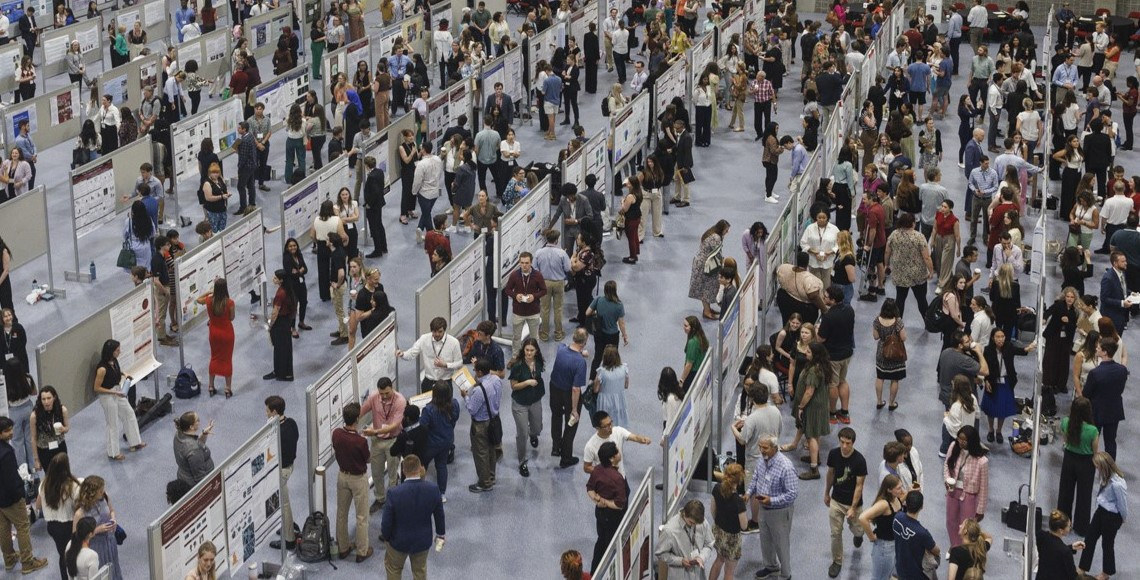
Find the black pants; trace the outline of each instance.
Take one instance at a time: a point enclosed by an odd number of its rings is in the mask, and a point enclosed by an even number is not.
[[[61,580],[67,580],[71,577],[67,574],[65,558],[65,549],[71,538],[72,534],[72,523],[69,521],[64,522],[54,521],[46,521],[46,529],[49,535],[54,541],[59,558],[58,563]]]
[[[985,99],[987,95],[987,79],[971,79],[969,86],[969,93],[971,101],[974,102],[975,109],[979,117],[985,114]]]
[[[594,353],[591,361],[590,378],[591,382],[596,376],[597,370],[601,364],[604,351],[607,345],[619,346],[620,333],[610,334],[600,331],[594,335]]]
[[[547,114],[545,113],[544,100],[544,96],[541,91],[536,90],[534,103],[536,104],[537,110],[537,115],[539,118],[541,132],[547,132],[549,129],[549,120]]]
[[[585,92],[595,95],[597,87],[597,73],[598,69],[596,61],[592,63],[588,62],[585,67]]]
[[[1059,203],[1058,213],[1059,219],[1067,220],[1071,210],[1075,203],[1075,196],[1082,174],[1081,170],[1077,169],[1073,169],[1066,166],[1062,169],[1061,180],[1061,193]]]
[[[394,119],[397,114],[399,106],[405,106],[406,96],[406,90],[401,79],[393,79],[392,93],[392,97],[389,104],[391,114]]]
[[[626,81],[626,63],[629,59],[629,53],[620,53],[614,50],[613,55],[613,59],[619,82],[624,85]]]
[[[1114,233],[1125,228],[1126,224],[1105,224],[1105,232],[1103,244],[1101,250],[1102,253],[1110,253],[1110,241]]]
[[[268,161],[270,147],[270,143],[264,143],[264,148],[257,151],[258,159],[257,180],[260,185],[264,185],[266,181],[270,179],[270,167]]]
[[[572,109],[574,118],[573,125],[579,125],[579,108],[577,91],[563,90],[563,105],[565,112],[564,122],[570,123],[570,114]]]
[[[495,164],[485,164],[481,162],[477,162],[477,173],[478,183],[481,190],[487,191],[490,196],[490,192],[487,188],[487,182],[486,178],[489,169],[491,172],[493,180],[495,176],[494,168]]]
[[[596,530],[598,537],[594,546],[590,570],[596,574],[598,564],[617,531],[625,511],[600,507],[595,507]]]
[[[401,172],[401,216],[409,216],[413,213],[416,206],[415,197],[412,192],[414,176],[414,168],[410,171],[405,170]]]
[[[1097,426],[1101,429],[1101,440],[1104,447],[1104,451],[1115,459],[1116,457],[1117,445],[1116,441],[1118,430],[1119,422],[1116,421]]]
[[[1110,198],[1115,193],[1107,191],[1108,166],[1098,167],[1089,167],[1086,163],[1085,173],[1090,173],[1094,174],[1096,179],[1097,189],[1106,200]],[[1065,214],[1066,218],[1069,214]]]
[[[388,251],[386,239],[386,232],[384,228],[382,216],[382,206],[380,207],[371,207],[366,210],[366,217],[373,242],[373,251],[385,255]]]
[[[28,161],[31,171],[31,177],[28,184],[29,189],[33,189],[35,187],[35,183],[37,172],[36,162]]]
[[[290,317],[286,319],[279,318],[270,329],[270,336],[273,349],[273,372],[277,378],[293,378],[293,361],[291,328],[293,322]]]
[[[101,147],[101,155],[107,155],[114,151],[118,148],[118,130],[116,126],[104,125],[100,127]]]
[[[835,222],[836,227],[841,231],[850,231],[851,223],[851,213],[852,197],[850,187],[846,184],[834,183],[832,188],[835,198],[836,209]]]
[[[700,146],[708,146],[711,142],[711,126],[712,110],[711,106],[697,106],[695,109],[695,145]]]
[[[772,108],[771,101],[754,102],[754,128],[757,138],[762,137],[765,131],[767,126],[771,121],[771,114]]]
[[[574,440],[578,426],[578,422],[573,425],[568,424],[572,412],[578,410],[573,407],[572,393],[570,389],[552,388],[550,388],[550,395],[552,449],[559,451],[563,462],[573,457]]]
[[[803,322],[809,322],[814,324],[819,318],[819,308],[813,304],[801,302],[793,297],[783,289],[781,287],[777,292],[776,302],[781,315],[782,325],[786,325],[788,320],[793,313],[800,313]]]
[[[953,75],[958,75],[959,71],[959,64],[960,58],[959,53],[959,49],[961,42],[961,36],[949,39],[950,55],[953,62]]]
[[[585,323],[585,313],[587,308],[593,299],[593,295],[597,280],[597,276],[576,276],[574,283],[577,307],[577,319],[581,325]]]
[[[1102,567],[1102,572],[1109,575],[1116,575],[1115,550],[1115,538],[1124,521],[1119,514],[1112,512],[1102,507],[1098,507],[1092,519],[1089,533],[1085,538],[1086,547],[1082,552],[1079,567],[1083,570],[1090,570],[1092,565],[1097,543],[1103,536],[1104,544],[1104,553]]]
[[[322,168],[324,164],[322,157],[322,152],[326,139],[326,135],[322,135],[318,136],[310,137],[311,147],[311,151],[313,158],[314,169],[318,170]]]
[[[775,163],[763,162],[762,164],[765,169],[765,189],[766,197],[772,197],[774,189],[778,176],[778,165]]]
[[[239,209],[244,209],[251,205],[256,205],[256,196],[255,177],[256,169],[252,168],[240,168],[239,166],[237,188],[240,202]]]
[[[317,262],[318,284],[319,296],[322,301],[327,301],[331,300],[330,278],[330,264],[331,254],[327,244],[318,240],[316,245],[317,247]]]
[[[1127,150],[1131,150],[1134,144],[1133,139],[1133,122],[1136,116],[1136,113],[1124,113],[1123,115],[1124,127],[1126,138],[1121,148]]]
[[[1078,535],[1087,536],[1092,500],[1092,494],[1095,471],[1091,455],[1083,455],[1072,452],[1064,449],[1060,478],[1060,485],[1058,493],[1058,510],[1070,517],[1073,529]],[[1074,489],[1076,493],[1076,506],[1074,511]]]
[[[913,293],[917,304],[920,309],[920,315],[925,313],[929,305],[927,297],[927,284],[924,282],[912,287],[900,287],[896,286],[896,300],[901,318],[905,309],[905,301],[909,293]]]
[[[199,90],[197,91],[187,91],[191,102],[191,114],[197,114],[201,100],[201,91]]]
[[[297,303],[297,318],[291,326],[291,328],[296,328],[297,324],[303,325],[304,323],[307,310],[308,296],[307,286],[300,280],[290,277],[290,280],[286,282],[292,285]]]

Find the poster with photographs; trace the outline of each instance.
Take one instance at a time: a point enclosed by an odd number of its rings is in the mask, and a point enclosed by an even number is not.
[[[128,86],[128,77],[125,73],[118,76],[107,79],[102,84],[102,93],[105,95],[110,95],[112,99],[112,103],[118,106],[122,106],[127,102]]]
[[[77,108],[79,101],[79,91],[77,87],[61,93],[49,100],[49,105],[51,126],[56,126],[68,122],[77,117]]]
[[[154,61],[140,66],[140,74],[139,72],[140,83],[139,88],[140,92],[145,88],[149,86],[157,86],[159,81],[159,61]]]
[[[242,568],[252,557],[259,547],[276,537],[274,533],[281,519],[280,490],[280,448],[277,424],[273,423],[262,428],[244,447],[234,454],[223,468],[225,504],[228,535],[230,569]]]

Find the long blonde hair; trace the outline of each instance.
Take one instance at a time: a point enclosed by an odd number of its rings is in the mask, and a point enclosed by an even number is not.
[[[1000,295],[1004,298],[1013,298],[1012,286],[1014,282],[1014,273],[1012,265],[1007,263],[1002,265],[998,270],[997,277],[998,286]]]
[[[964,572],[963,579],[983,578],[987,562],[987,546],[980,526],[975,519],[971,518],[963,521],[963,530],[962,541],[966,546],[972,562],[972,566]]]
[[[86,511],[94,508],[99,501],[105,499],[106,495],[105,490],[105,481],[102,477],[95,475],[90,475],[85,478],[80,486],[79,492],[75,501],[75,506],[79,509]]]
[[[854,256],[855,254],[852,237],[849,231],[844,230],[839,232],[837,239],[838,250],[837,254],[839,257]]]

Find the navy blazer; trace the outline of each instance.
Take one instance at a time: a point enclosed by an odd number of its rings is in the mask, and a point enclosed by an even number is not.
[[[441,493],[437,484],[419,479],[410,479],[388,490],[382,513],[381,528],[381,536],[393,549],[406,554],[414,554],[426,551],[430,548],[433,540],[432,521],[434,519],[435,535],[445,536],[445,518]]]
[[[1092,402],[1094,421],[1098,426],[1125,420],[1124,414],[1123,393],[1129,373],[1128,369],[1115,360],[1103,361],[1090,371],[1083,389],[1083,394]]]
[[[504,91],[503,96],[503,104],[500,111],[503,119],[505,119],[508,125],[513,124],[514,116],[515,112],[512,97]],[[496,95],[492,92],[486,99],[483,115],[489,119],[491,111],[496,99]]]
[[[1115,269],[1110,267],[1102,276],[1100,287],[1100,312],[1112,321],[1118,333],[1122,333],[1129,318],[1128,310],[1124,308],[1122,303],[1126,295],[1124,288]]]

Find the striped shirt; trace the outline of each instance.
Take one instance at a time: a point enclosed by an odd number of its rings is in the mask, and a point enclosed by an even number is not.
[[[998,174],[996,170],[992,168],[984,171],[981,167],[977,167],[970,173],[969,180],[970,189],[977,195],[979,190],[981,192],[980,196],[985,198],[992,197],[997,190],[999,181]]]
[[[798,477],[790,460],[782,452],[777,452],[772,458],[762,458],[756,463],[756,468],[748,488],[748,496],[766,496],[770,498],[770,502],[765,508],[770,509],[778,509],[792,506],[798,495]]]

